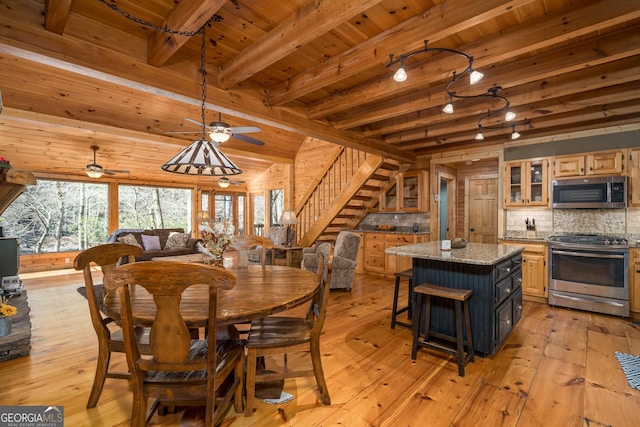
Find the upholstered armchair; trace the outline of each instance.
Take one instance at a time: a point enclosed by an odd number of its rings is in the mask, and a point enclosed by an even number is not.
[[[332,256],[330,262],[329,271],[331,272],[330,279],[330,289],[352,290],[353,280],[357,264],[356,259],[358,252],[360,241],[360,236],[347,231],[343,231],[338,234]],[[305,268],[312,263],[317,266],[317,257],[322,256],[309,250],[303,253],[303,261]],[[316,252],[321,248],[322,244],[316,247]]]
[[[330,257],[333,247],[330,243],[322,243],[310,248],[303,248],[303,256],[301,268],[309,271],[316,272],[318,269],[320,255],[324,257],[324,268],[322,280],[326,281],[327,277]]]
[[[287,229],[283,227],[273,227],[269,229],[266,237],[273,241],[273,245],[285,245],[287,241]],[[248,251],[248,260],[250,264],[255,264],[262,263],[262,254],[263,252],[261,247],[257,247]],[[286,255],[284,251],[275,249],[275,254],[275,264],[285,265]],[[272,252],[274,249],[266,249],[266,259],[264,264],[271,265],[272,261]],[[293,241],[295,241],[295,231],[291,230],[290,233],[290,239],[293,233]]]

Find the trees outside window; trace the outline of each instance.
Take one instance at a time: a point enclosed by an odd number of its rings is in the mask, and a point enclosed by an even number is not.
[[[99,183],[72,182],[49,180],[38,180],[37,185],[28,186],[27,190],[10,205],[0,218],[0,222],[5,229],[6,235],[18,237],[22,254],[30,254],[82,250],[106,242],[108,235],[108,185]]]
[[[190,230],[192,211],[192,199],[191,194],[192,190],[175,188],[120,185],[119,190],[119,228],[153,229],[158,228],[182,228],[186,231]]]
[[[278,225],[284,211],[284,189],[275,189],[269,191],[270,209],[270,226]]]

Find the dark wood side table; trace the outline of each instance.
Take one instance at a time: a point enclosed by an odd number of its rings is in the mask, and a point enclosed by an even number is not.
[[[286,266],[291,267],[300,268],[302,259],[302,247],[298,246],[274,245],[272,252],[272,265],[275,265],[275,251],[278,250],[284,251],[286,256]]]

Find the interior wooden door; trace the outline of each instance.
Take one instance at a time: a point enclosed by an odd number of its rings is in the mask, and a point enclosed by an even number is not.
[[[468,241],[476,243],[497,243],[497,219],[498,197],[498,181],[497,177],[478,177],[480,178],[469,177],[465,186],[465,196],[467,209],[466,216],[468,219],[468,226],[465,234]]]

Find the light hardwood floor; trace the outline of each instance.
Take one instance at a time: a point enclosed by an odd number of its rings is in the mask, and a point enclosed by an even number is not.
[[[332,406],[322,407],[313,386],[313,378],[288,380],[284,389],[296,398],[282,405],[268,405],[258,400],[255,414],[248,418],[229,410],[223,426],[448,426],[640,426],[640,392],[628,386],[613,351],[640,354],[640,326],[620,318],[550,307],[544,304],[525,302],[523,317],[501,351],[494,358],[479,358],[467,366],[465,378],[459,377],[452,357],[421,349],[416,362],[410,359],[410,331],[404,328],[390,329],[390,307],[392,299],[392,280],[368,275],[357,275],[353,292],[332,292],[322,341],[323,364],[332,400]],[[124,380],[107,379],[98,407],[87,411],[85,405],[93,378],[97,342],[90,324],[86,302],[75,290],[83,281],[78,273],[59,272],[53,275],[35,274],[22,276],[29,293],[33,331],[31,356],[0,363],[0,405],[64,405],[66,426],[128,426],[130,413],[131,397],[128,385]],[[153,425],[172,426],[190,426],[203,425],[198,411],[181,411],[176,414],[153,418]],[[290,363],[306,363],[307,358],[292,357]],[[124,367],[124,357],[115,360]]]

